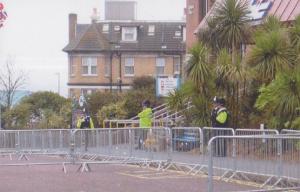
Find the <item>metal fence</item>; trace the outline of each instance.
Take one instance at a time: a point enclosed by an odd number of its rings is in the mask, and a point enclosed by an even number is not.
[[[201,127],[174,127],[172,128],[112,128],[90,129],[70,129],[34,130],[0,130],[0,153],[6,155],[16,154],[19,159],[25,156],[38,154],[43,155],[55,154],[66,157],[59,163],[85,163],[98,163],[104,159],[108,162],[108,159],[119,160],[115,162],[147,162],[149,163],[158,162],[160,168],[166,169],[173,168],[185,171],[190,174],[197,174],[201,172],[210,173],[210,179],[212,179],[212,175],[218,176],[222,179],[240,179],[257,182],[264,186],[298,186],[298,182],[300,178],[300,138],[297,131],[285,130],[280,131],[287,136],[279,135],[277,130],[262,130],[242,129]],[[51,164],[52,163],[42,158],[43,163]],[[4,165],[8,162],[0,162],[0,165]],[[87,170],[86,166],[82,166]]]
[[[223,179],[241,179],[247,181],[251,181],[262,185],[259,187],[272,186],[287,187],[296,186],[300,187],[300,137],[296,136],[287,136],[273,135],[255,136],[218,136],[211,139],[208,144],[209,160],[208,173],[209,177],[208,181],[209,185],[208,191],[213,192],[213,176],[217,176]],[[224,142],[222,148],[227,152],[220,156],[216,155],[216,148],[219,144],[219,140]],[[230,152],[234,146],[236,153],[230,153]]]

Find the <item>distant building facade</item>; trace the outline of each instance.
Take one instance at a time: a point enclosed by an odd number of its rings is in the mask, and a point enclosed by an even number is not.
[[[91,24],[77,24],[77,14],[69,14],[69,43],[63,50],[68,54],[69,64],[68,84],[70,97],[88,94],[95,91],[121,91],[130,89],[132,81],[135,77],[144,76],[150,76],[154,77],[163,76],[181,76],[183,59],[185,54],[185,22],[181,21],[175,22],[154,22],[148,21],[126,20],[122,21],[118,20],[109,20],[97,21],[93,20]]]

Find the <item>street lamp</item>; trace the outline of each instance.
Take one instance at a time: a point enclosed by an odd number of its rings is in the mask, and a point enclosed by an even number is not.
[[[58,85],[57,90],[58,88],[57,92],[60,96],[60,73],[58,72],[54,74],[57,75],[58,79],[58,80],[57,84],[58,82],[57,87]]]

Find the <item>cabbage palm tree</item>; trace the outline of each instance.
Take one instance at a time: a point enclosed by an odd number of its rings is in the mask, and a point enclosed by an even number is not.
[[[276,76],[276,77],[268,86],[263,86],[260,90],[260,95],[257,100],[255,105],[258,109],[267,113],[269,117],[273,117],[282,121],[278,123],[280,127],[288,122],[288,125],[296,119],[298,110],[300,109],[300,78],[299,74],[300,70],[299,69],[293,71],[289,73],[282,73]]]
[[[217,3],[213,13],[214,16],[210,22],[212,25],[211,32],[218,43],[220,48],[228,48],[232,53],[232,60],[235,60],[236,50],[241,44],[246,42],[249,36],[250,28],[248,22],[250,19],[248,15],[249,13],[249,5],[247,0],[225,0]]]
[[[186,74],[187,78],[193,82],[198,90],[203,94],[205,95],[208,93],[209,83],[211,81],[212,77],[211,64],[210,66],[209,60],[210,54],[209,50],[203,43],[199,42],[199,43],[193,46],[189,51],[190,57],[188,60],[186,68]]]
[[[216,82],[218,93],[225,95],[228,101],[228,106],[232,114],[232,121],[233,127],[238,127],[238,120],[239,112],[241,108],[241,101],[240,97],[245,95],[246,87],[245,81],[246,82],[249,76],[246,69],[242,64],[242,62],[239,57],[234,58],[235,63],[232,63],[232,57],[227,50],[223,49],[220,52],[217,58],[216,71]]]
[[[249,65],[255,68],[257,72],[258,76],[262,82],[267,83],[271,82],[275,77],[278,72],[283,72],[288,70],[293,67],[294,59],[294,53],[287,34],[284,30],[273,30],[266,33],[261,33],[256,35],[255,40],[255,45],[252,50],[249,56],[248,61]]]

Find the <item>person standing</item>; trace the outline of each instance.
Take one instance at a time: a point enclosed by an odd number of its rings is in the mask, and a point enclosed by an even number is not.
[[[225,106],[225,99],[223,98],[219,98],[215,97],[214,99],[213,108],[211,115],[211,117],[212,127],[217,128],[224,128],[228,127],[229,119],[229,114],[227,109]]]
[[[152,125],[152,110],[150,107],[150,101],[148,100],[146,100],[142,102],[143,110],[138,114],[139,120],[139,127],[143,129],[140,129],[139,132],[139,138],[138,149],[141,149],[144,145],[145,141],[147,138],[148,131],[149,129]]]
[[[222,130],[219,128],[224,128],[228,127],[229,121],[229,113],[226,107],[225,106],[225,100],[224,98],[220,98],[214,97],[213,104],[213,109],[211,113],[211,123],[213,128],[212,133],[213,131],[213,136],[225,136],[227,131],[228,130]],[[216,141],[215,139],[214,152],[215,156],[223,157],[226,156],[227,150],[225,139],[217,139]]]
[[[86,115],[84,118],[83,114],[78,120],[77,124],[77,128],[82,129],[94,129],[94,125],[92,119],[89,115]],[[90,131],[88,130],[84,130],[83,133],[84,131],[85,139],[85,150],[86,152],[88,147],[89,135]]]

